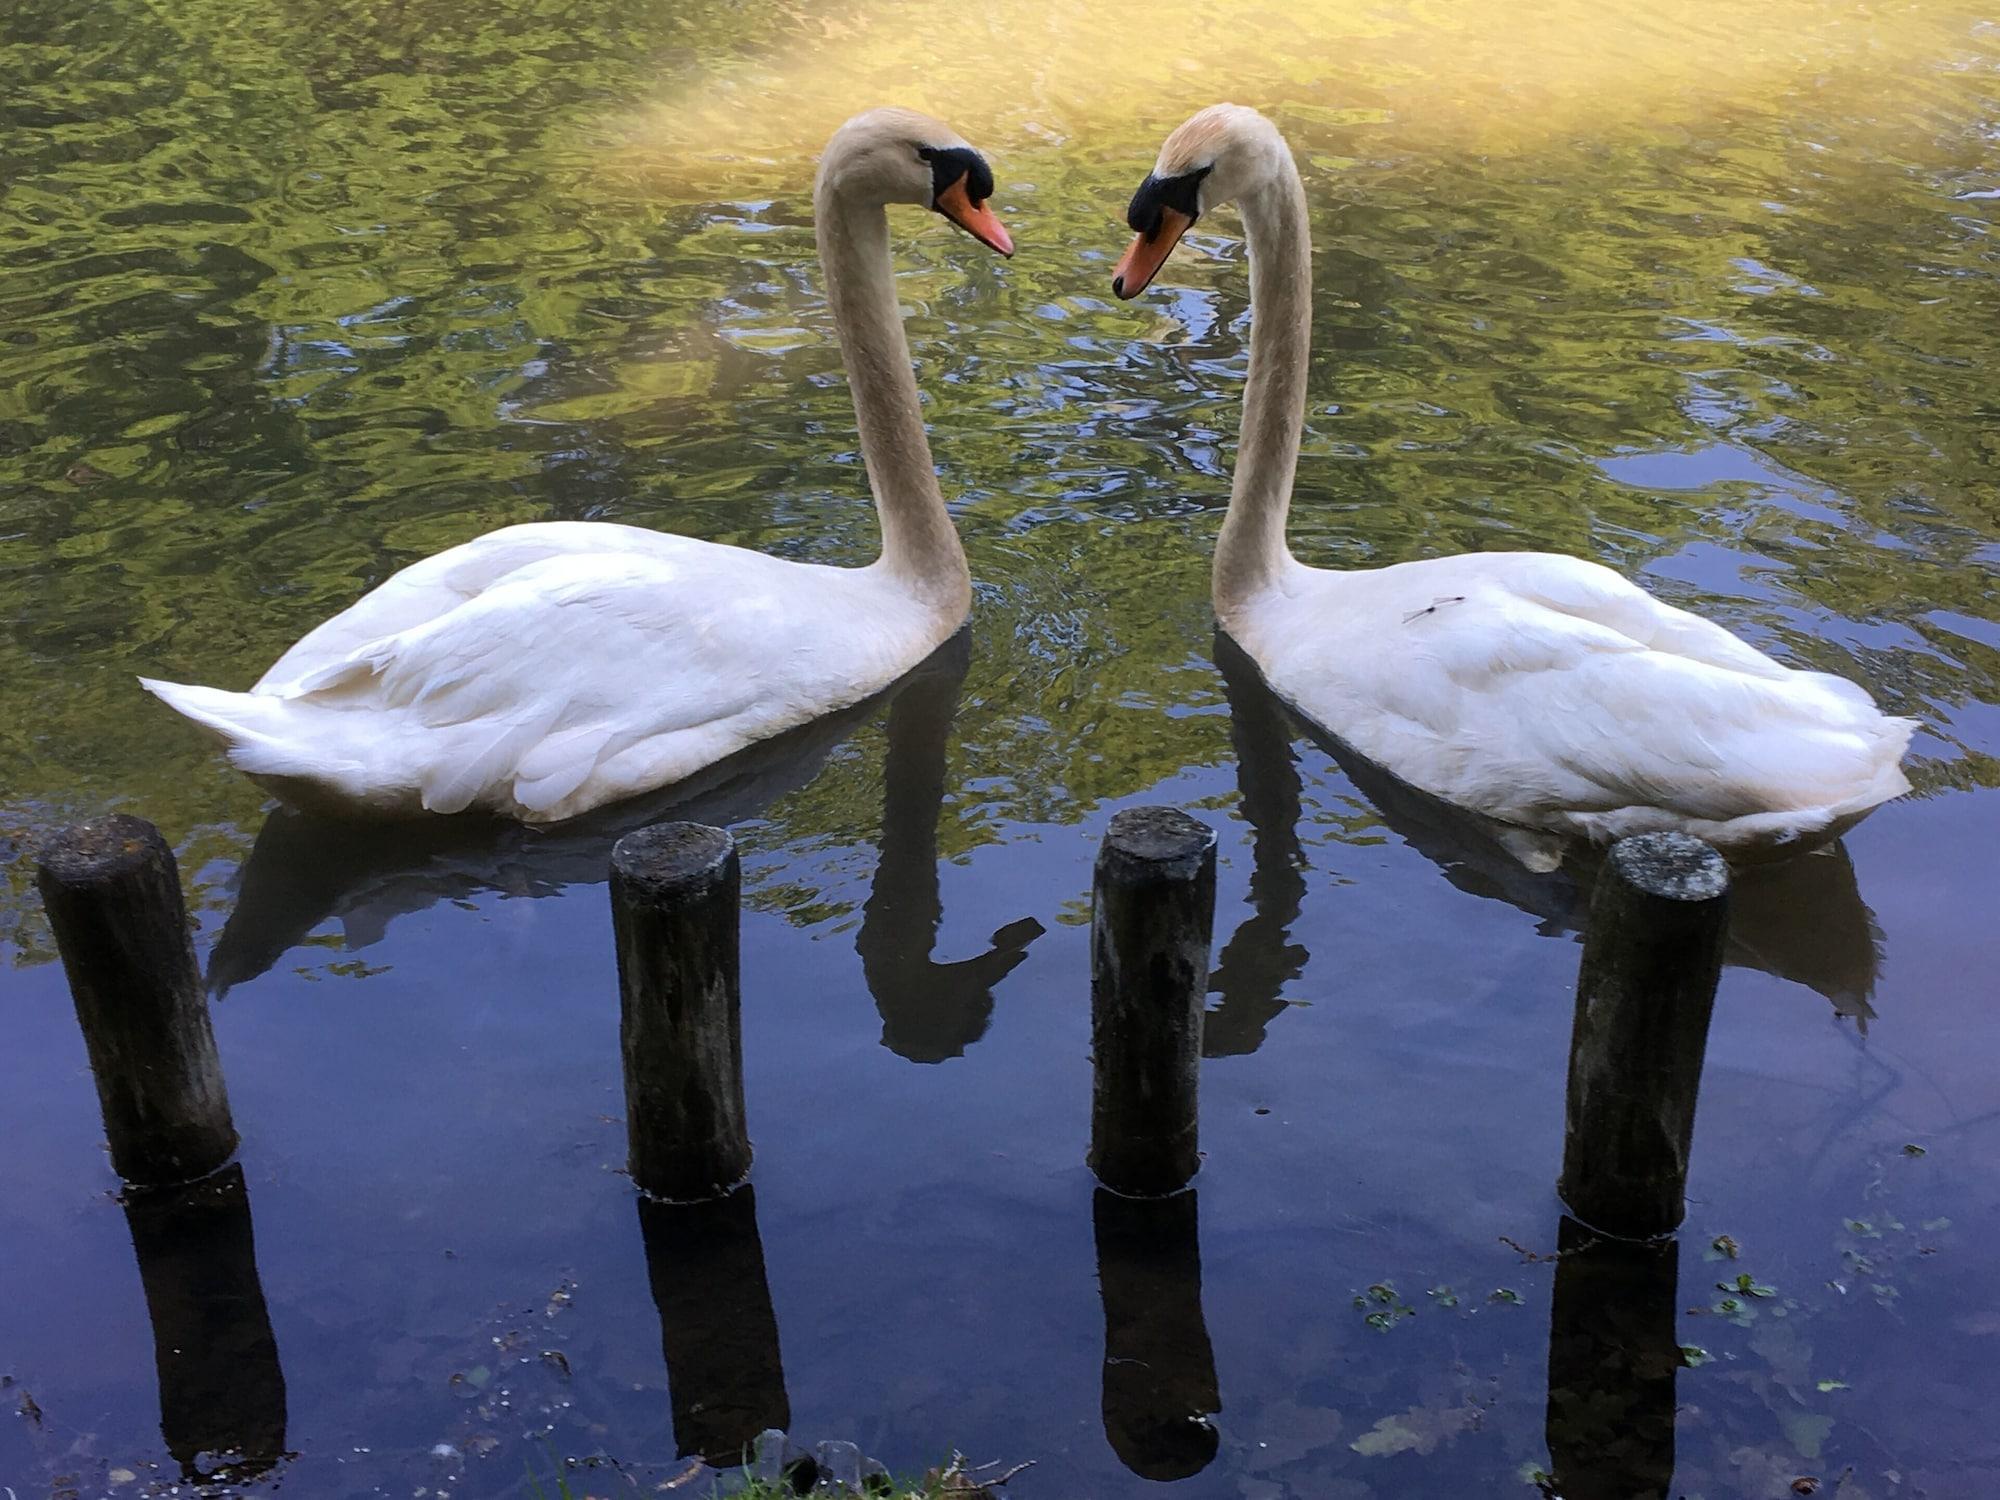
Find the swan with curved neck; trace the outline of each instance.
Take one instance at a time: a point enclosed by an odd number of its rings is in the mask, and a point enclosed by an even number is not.
[[[1200,112],[1171,134],[1127,212],[1136,238],[1114,271],[1114,294],[1131,299],[1146,288],[1190,226],[1220,204],[1239,204],[1250,256],[1253,327],[1238,462],[1212,568],[1216,617],[1284,700],[1318,726],[1417,788],[1520,829],[1603,842],[1634,833],[1676,829],[1707,839],[1735,858],[1754,858],[1823,841],[1909,788],[1900,766],[1915,722],[1882,714],[1864,689],[1834,675],[1789,669],[1707,620],[1661,603],[1607,567],[1563,555],[1519,552],[1470,553],[1357,571],[1307,567],[1292,556],[1285,535],[1303,424],[1312,292],[1306,198],[1293,157],[1278,130],[1254,110],[1224,103]],[[1552,847],[1529,840],[1516,846],[1526,859],[1553,863]]]
[[[384,815],[478,809],[540,823],[564,818],[677,781],[749,744],[866,698],[914,667],[957,630],[971,607],[970,573],[931,460],[895,291],[885,208],[900,203],[931,207],[1004,256],[1013,243],[987,205],[994,181],[984,159],[941,122],[907,110],[877,109],[855,117],[835,132],[823,156],[814,192],[816,235],[883,536],[880,559],[858,569],[799,563],[748,550],[611,523],[557,522],[506,527],[410,566],[301,639],[246,693],[143,679],[142,685],[221,741],[232,764],[292,801],[325,810]]]

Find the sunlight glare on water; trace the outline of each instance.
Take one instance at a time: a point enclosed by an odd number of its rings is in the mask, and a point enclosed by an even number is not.
[[[1861,8],[1815,0],[1785,0],[1744,12],[1690,0],[1520,7],[1320,0],[1282,6],[1235,2],[1167,10],[1143,0],[1004,0],[973,13],[912,1],[879,5],[800,9],[796,36],[726,69],[674,81],[627,126],[635,145],[667,151],[718,172],[745,155],[784,159],[811,154],[862,97],[892,100],[947,117],[960,131],[997,143],[1024,135],[1090,150],[1103,132],[1123,141],[1139,123],[1165,128],[1212,99],[1283,100],[1297,94],[1346,97],[1320,109],[1320,117],[1379,127],[1396,137],[1507,155],[1582,129],[1685,126],[1739,108],[1761,109],[1799,85],[1852,100],[1880,99],[1957,46],[1974,66],[1961,10],[1948,4]],[[1863,122],[1869,133],[1903,135],[1911,122],[1892,113]]]

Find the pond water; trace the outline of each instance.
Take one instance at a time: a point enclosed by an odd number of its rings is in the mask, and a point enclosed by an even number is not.
[[[529,1495],[561,1457],[598,1457],[578,1493],[672,1480],[770,1422],[914,1469],[947,1452],[1037,1465],[1013,1484],[1024,1497],[1178,1493],[1276,1500],[1520,1493],[1553,1464],[1580,1495],[1958,1497],[2000,1480],[2000,1032],[1992,1016],[2000,789],[2000,31],[1974,3],[1547,4],[1528,16],[1413,0],[1144,5],[538,0],[31,0],[0,15],[0,1102],[0,1476],[13,1496],[162,1493],[236,1444],[251,1485],[311,1496]],[[280,813],[133,683],[135,672],[241,687],[309,626],[411,559],[519,519],[615,519],[830,561],[866,559],[875,537],[806,214],[813,153],[845,113],[891,99],[942,113],[990,156],[1020,255],[1006,264],[914,211],[893,228],[936,455],[979,581],[971,638],[903,689],[688,795],[745,850],[744,1029],[755,1190],[707,1212],[639,1211],[624,1163],[606,853],[625,815],[544,833],[358,835]],[[1585,872],[1537,876],[1309,738],[1216,651],[1206,596],[1244,372],[1247,284],[1234,214],[1208,219],[1142,301],[1108,298],[1124,204],[1168,127],[1224,96],[1266,107],[1295,143],[1312,200],[1318,313],[1294,543],[1308,561],[1364,564],[1520,545],[1601,558],[1792,661],[1846,674],[1922,725],[1909,768],[1917,789],[1819,856],[1741,885],[1700,1098],[1686,1231],[1667,1251],[1557,1262],[1563,1086]],[[47,829],[117,806],[152,817],[180,851],[243,1149],[240,1172],[174,1218],[119,1204],[75,1021],[32,886],[32,849]],[[1196,1191],[1151,1207],[1097,1195],[1086,1169],[1090,862],[1112,812],[1148,802],[1186,807],[1220,829],[1220,896]],[[239,1310],[217,1364],[177,1352],[201,1287]]]

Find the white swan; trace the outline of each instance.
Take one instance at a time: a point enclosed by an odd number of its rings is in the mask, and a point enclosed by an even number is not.
[[[906,110],[878,109],[850,119],[829,141],[815,184],[816,235],[883,534],[880,560],[859,569],[816,565],[623,525],[564,522],[506,527],[408,567],[300,640],[246,693],[142,679],[142,686],[223,741],[230,763],[294,802],[348,813],[393,814],[483,809],[533,822],[554,821],[676,781],[756,741],[868,697],[926,658],[967,616],[972,598],[967,564],[933,469],[893,280],[885,204],[932,206],[1004,256],[1013,253],[1008,233],[985,205],[994,183],[984,159],[939,121]]]
[[[1451,802],[1545,837],[1519,844],[1523,857],[1546,862],[1557,835],[1601,842],[1648,830],[1685,830],[1742,859],[1828,838],[1909,787],[1899,766],[1915,722],[1883,715],[1861,687],[1835,676],[1789,669],[1712,623],[1661,603],[1608,568],[1564,555],[1514,552],[1464,554],[1368,570],[1311,569],[1291,556],[1284,534],[1302,428],[1310,325],[1311,271],[1306,202],[1294,160],[1278,130],[1252,109],[1223,104],[1199,112],[1170,136],[1127,213],[1137,237],[1113,274],[1118,297],[1137,296],[1201,212],[1238,201],[1249,246],[1254,319],[1241,439],[1231,498],[1214,557],[1213,602],[1220,623],[1294,709],[1407,782]]]

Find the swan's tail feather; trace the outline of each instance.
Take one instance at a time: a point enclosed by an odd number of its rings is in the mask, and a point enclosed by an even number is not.
[[[221,743],[231,764],[249,776],[336,786],[360,768],[350,760],[328,753],[322,736],[318,744],[296,719],[291,702],[271,695],[234,692],[196,685],[141,678],[140,685]]]
[[[1831,810],[1835,820],[1854,821],[1874,808],[1909,792],[1912,788],[1902,765],[1911,739],[1919,724],[1915,719],[1883,715],[1877,722],[1878,735],[1873,750],[1873,776],[1869,782],[1838,802]]]

